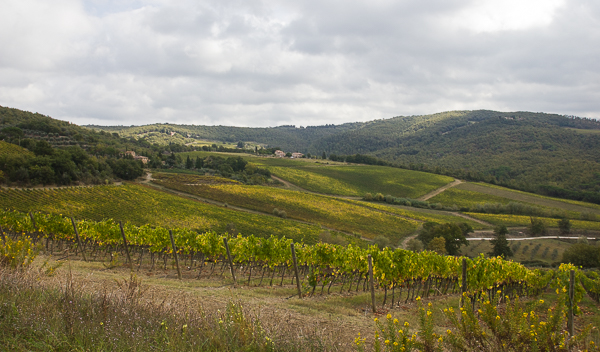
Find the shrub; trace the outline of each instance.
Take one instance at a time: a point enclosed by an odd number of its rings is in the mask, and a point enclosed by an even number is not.
[[[600,248],[595,246],[583,243],[576,243],[564,251],[562,261],[564,263],[569,263],[586,268],[595,268],[600,267]]]
[[[565,235],[570,233],[571,225],[570,220],[566,218],[562,218],[558,223],[559,229],[560,229],[560,233]]]
[[[386,247],[389,247],[391,243],[390,244],[390,240],[386,237],[380,235],[374,238],[373,243],[378,246],[379,249],[381,250]]]
[[[407,243],[406,248],[411,251],[415,252],[419,252],[423,250],[425,248],[424,247],[423,243],[419,240],[415,238],[411,238]]]
[[[27,267],[31,264],[39,252],[39,249],[34,245],[30,239],[25,237],[15,241],[7,237],[4,241],[0,242],[0,266],[9,267],[14,269]]]

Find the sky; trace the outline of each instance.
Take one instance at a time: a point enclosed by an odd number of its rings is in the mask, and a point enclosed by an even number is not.
[[[282,1],[276,0],[2,0],[0,15],[0,105],[35,112],[79,124],[136,125],[164,122],[183,124],[261,127],[284,125],[306,126],[371,120],[455,110],[533,111],[600,118],[600,2],[596,0],[307,0]]]

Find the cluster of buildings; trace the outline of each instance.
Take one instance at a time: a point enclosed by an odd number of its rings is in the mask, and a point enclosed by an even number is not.
[[[280,150],[277,150],[274,152],[275,156],[281,158],[286,157],[286,153],[285,152]],[[291,158],[301,158],[305,155],[302,153],[294,152],[296,153],[291,153]]]
[[[125,155],[130,155],[136,160],[141,160],[143,164],[147,164],[149,160],[148,157],[136,155],[137,154],[133,151],[127,151],[126,150]]]

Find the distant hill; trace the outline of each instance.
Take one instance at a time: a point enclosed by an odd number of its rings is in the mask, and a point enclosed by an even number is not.
[[[230,142],[251,142],[280,147],[287,151],[298,151],[319,156],[323,153],[339,155],[366,154],[408,168],[419,169],[474,180],[481,180],[528,191],[533,191],[551,195],[600,202],[600,124],[597,120],[552,114],[525,112],[501,112],[485,110],[472,111],[454,111],[422,116],[403,116],[361,123],[307,127],[284,126],[272,128],[245,128],[221,126],[200,126],[161,124],[132,127],[93,127],[100,130],[116,132],[123,136],[143,138],[144,134],[155,133],[181,134],[188,138]]]
[[[182,146],[195,140],[212,141],[216,143],[251,143],[317,155],[337,156],[359,154],[371,156],[402,167],[433,172],[470,180],[478,180],[533,192],[600,203],[600,124],[597,120],[552,114],[525,112],[499,112],[486,110],[468,111],[455,111],[419,116],[401,116],[387,119],[338,125],[259,128],[157,124],[141,126],[77,126],[41,115],[0,107],[0,126],[18,126],[28,133],[28,126],[34,121],[37,129],[35,133],[52,135],[55,144],[67,139],[68,143],[89,144],[100,147],[102,151],[131,148],[160,156],[161,150],[182,151],[194,149]]]

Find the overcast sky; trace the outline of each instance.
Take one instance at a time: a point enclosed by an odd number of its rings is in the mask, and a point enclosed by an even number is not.
[[[443,111],[480,109],[545,112],[600,118],[600,0],[400,0],[340,1],[320,0],[269,1],[251,0],[2,0],[0,14],[0,105],[40,113],[79,124],[125,125],[161,122],[213,125],[266,126],[289,124],[300,126],[372,120],[402,115],[430,114]]]

